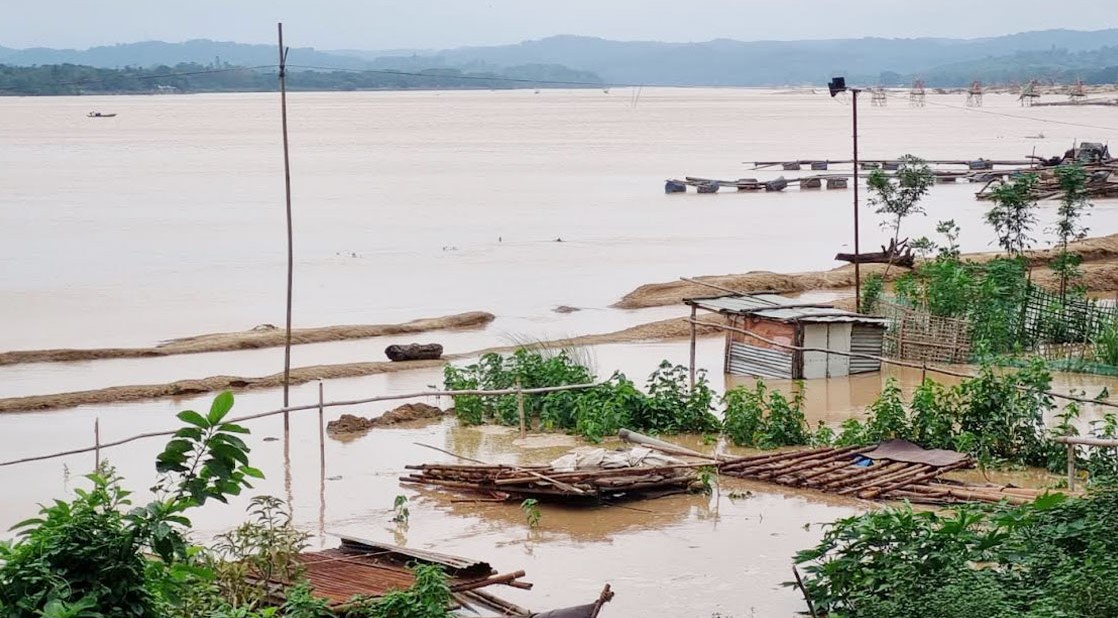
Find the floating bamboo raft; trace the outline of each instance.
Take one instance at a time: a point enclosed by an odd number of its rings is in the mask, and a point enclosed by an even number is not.
[[[805,488],[868,500],[899,500],[935,504],[1006,501],[1014,505],[1029,502],[1046,492],[1041,490],[965,484],[940,478],[948,472],[975,466],[969,457],[947,451],[922,451],[931,454],[924,462],[900,452],[891,460],[886,448],[903,441],[894,441],[868,447],[822,448],[773,454],[756,455],[722,462],[717,466],[721,475],[768,482],[786,486]],[[923,450],[903,442],[910,454]]]
[[[399,478],[402,482],[436,486],[468,493],[482,494],[492,499],[505,500],[518,500],[533,498],[542,501],[555,501],[599,504],[604,502],[653,498],[691,491],[697,482],[697,468],[711,464],[682,463],[668,466],[596,469],[581,469],[569,472],[555,472],[548,466],[515,467],[498,465],[434,464],[410,465],[405,468],[414,472]]]
[[[949,450],[924,449],[905,440],[893,440],[870,446],[826,447],[802,450],[764,453],[742,457],[709,455],[624,429],[619,432],[621,440],[639,445],[671,464],[627,467],[600,467],[560,470],[548,465],[527,466],[444,464],[409,465],[410,474],[399,478],[403,482],[436,486],[462,492],[481,494],[492,500],[520,500],[525,498],[587,504],[625,500],[648,499],[700,489],[699,468],[715,468],[720,475],[812,490],[867,500],[902,500],[932,504],[970,503],[975,502],[1027,504],[1049,490],[966,483],[944,477],[953,471],[974,467],[975,463],[969,456]],[[698,462],[673,459],[667,455],[685,457]]]
[[[790,177],[780,176],[773,179],[743,178],[728,180],[690,176],[665,181],[665,193],[686,193],[691,187],[698,193],[717,193],[721,189],[733,189],[739,192],[779,192],[790,186],[796,186],[801,190],[826,189],[845,189],[853,178],[866,178],[868,170],[883,170],[886,175],[892,175],[904,162],[897,160],[861,160],[857,171],[851,169],[820,174],[800,175],[796,173],[807,168],[813,172],[828,171],[832,165],[852,166],[851,160],[822,160],[803,159],[790,161],[768,161],[754,162],[754,170],[776,167],[794,174]],[[1056,165],[1067,162],[1059,157],[1048,159],[1033,156],[1028,160],[996,160],[979,158],[974,160],[930,160],[925,163],[935,166],[964,166],[966,170],[952,169],[931,169],[936,182],[941,184],[962,181],[984,184],[975,196],[980,200],[989,199],[999,182],[1023,174],[1036,174],[1040,179],[1033,191],[1033,197],[1039,200],[1050,199],[1061,194],[1057,179],[1051,170]],[[1088,198],[1105,198],[1118,197],[1118,160],[1102,157],[1098,159],[1079,159],[1088,175],[1087,194]]]

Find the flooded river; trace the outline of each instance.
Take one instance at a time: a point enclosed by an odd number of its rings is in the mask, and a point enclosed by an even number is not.
[[[386,323],[471,310],[491,311],[498,319],[486,329],[406,338],[439,341],[455,353],[521,340],[607,332],[683,314],[677,307],[622,312],[608,307],[636,285],[688,275],[767,270],[789,272],[833,267],[833,254],[849,244],[849,191],[664,196],[665,177],[692,175],[731,178],[756,175],[742,161],[848,156],[850,108],[822,94],[735,90],[645,90],[635,107],[624,91],[299,93],[290,95],[296,254],[295,325]],[[272,94],[0,99],[0,350],[147,345],[173,337],[283,323],[284,270],[282,174],[277,102]],[[536,608],[588,601],[609,581],[619,594],[605,616],[789,616],[803,608],[797,593],[785,587],[792,553],[817,541],[821,524],[855,512],[864,505],[754,487],[723,486],[720,497],[680,496],[632,505],[580,511],[544,507],[540,530],[530,531],[518,506],[454,502],[449,495],[400,487],[397,479],[406,464],[448,459],[412,443],[423,442],[489,461],[545,461],[570,447],[551,439],[520,444],[504,429],[458,429],[452,422],[377,431],[350,441],[325,440],[326,470],[321,470],[315,413],[296,414],[286,443],[278,417],[251,423],[254,463],[269,475],[256,490],[291,499],[298,525],[317,533],[315,544],[333,543],[324,533],[339,532],[487,559],[502,571],[524,568],[537,588],[509,599]],[[1042,123],[1044,118],[1089,125],[1116,125],[1105,108],[1019,108],[1010,96],[987,95],[985,111],[1026,116],[1013,118],[961,109],[961,97],[929,95],[929,107],[915,110],[897,102],[861,113],[862,156],[880,158],[912,153],[931,158],[1014,158],[1062,153],[1075,139],[1108,140],[1118,132]],[[0,367],[0,398],[228,374],[265,375],[282,369],[282,349],[160,358]],[[0,461],[87,446],[98,418],[103,441],[175,427],[174,412],[208,406],[209,396],[0,416]],[[81,455],[0,469],[0,528],[4,529],[79,483],[94,458]],[[930,234],[938,220],[953,218],[963,227],[963,251],[990,248],[972,185],[937,186],[927,200],[928,217],[912,221],[904,235]],[[815,382],[807,390],[807,417],[835,424],[861,410],[878,395],[884,375]],[[620,369],[639,382],[663,359],[687,362],[685,342],[596,346],[590,353],[601,375]],[[438,369],[330,381],[324,386],[329,401],[419,391],[442,382]],[[398,337],[296,347],[295,366],[374,360]],[[151,485],[158,438],[104,452],[134,490]],[[245,500],[195,513],[196,533],[203,540],[242,520]],[[1118,392],[1118,382],[1108,378],[1058,375],[1055,389]],[[704,338],[698,359],[721,392],[721,339]],[[235,415],[279,407],[277,390],[240,394]],[[1098,202],[1088,223],[1096,234],[1118,231],[1118,210],[1113,202]],[[412,514],[406,531],[388,521],[395,495],[408,495]],[[867,206],[862,229],[865,247],[884,239]],[[329,409],[327,421],[346,411],[374,416],[390,405]],[[317,384],[292,389],[293,403],[317,401]],[[84,115],[93,108],[120,116],[92,121]],[[920,372],[894,373],[910,389]],[[1055,205],[1043,205],[1041,223],[1051,221]],[[583,308],[567,315],[552,311],[558,304]],[[728,493],[747,489],[752,496],[731,501]]]

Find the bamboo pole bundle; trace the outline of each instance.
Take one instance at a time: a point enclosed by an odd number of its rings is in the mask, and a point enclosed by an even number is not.
[[[569,500],[588,499],[595,501],[624,498],[629,499],[641,498],[646,494],[676,493],[688,490],[697,479],[696,468],[709,464],[688,463],[659,466],[620,468],[596,468],[559,472],[544,468],[532,471],[504,466],[445,466],[441,464],[430,464],[408,467],[414,473],[400,477],[400,482],[430,485],[511,498],[529,496],[552,500]]]

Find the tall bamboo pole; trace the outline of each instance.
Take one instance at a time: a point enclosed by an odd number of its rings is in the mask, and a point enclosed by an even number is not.
[[[286,333],[284,363],[283,404],[285,408],[289,406],[289,390],[292,322],[293,274],[293,236],[291,194],[291,183],[285,77],[287,50],[283,42],[283,24],[278,22],[277,27],[278,32],[279,66],[278,77],[281,96],[281,114],[283,141],[287,238],[286,325]],[[289,413],[284,412],[284,428],[285,434],[290,431]]]

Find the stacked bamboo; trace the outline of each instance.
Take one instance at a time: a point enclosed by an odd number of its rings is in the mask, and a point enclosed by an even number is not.
[[[1112,160],[1107,162],[1083,165],[1088,178],[1085,188],[1087,198],[1103,198],[1118,197],[1118,161]],[[1060,186],[1058,177],[1054,173],[1033,169],[1026,170],[1014,170],[1014,173],[1022,172],[1038,174],[1038,181],[1032,190],[1031,197],[1038,200],[1050,199],[1061,195],[1063,191]],[[986,184],[976,195],[978,199],[983,200],[991,199],[993,195],[993,190],[999,186],[996,178],[991,177]]]
[[[599,503],[608,501],[652,498],[691,491],[698,481],[697,468],[708,464],[688,463],[664,466],[621,468],[595,468],[561,472],[554,471],[548,466],[522,466],[443,464],[406,465],[413,472],[399,478],[401,482],[430,485],[470,493],[483,494],[495,499],[510,500],[533,498],[543,501],[561,501]]]
[[[840,495],[847,495],[864,499],[888,499],[896,497],[897,492],[902,491],[915,495],[934,497],[929,485],[934,479],[951,470],[972,466],[973,462],[968,459],[953,464],[937,467],[929,464],[878,460],[867,466],[863,455],[877,446],[865,447],[822,448],[748,457],[725,462],[719,465],[720,473],[729,476],[767,481],[787,486],[811,488]]]
[[[1048,490],[986,485],[971,485],[940,478],[950,471],[974,466],[974,462],[968,459],[944,466],[879,459],[865,467],[863,454],[875,449],[877,445],[869,447],[822,448],[745,457],[722,462],[718,467],[722,475],[770,482],[787,486],[808,488],[835,494],[867,499],[903,500],[931,504],[977,502],[1021,504],[1033,501]]]

